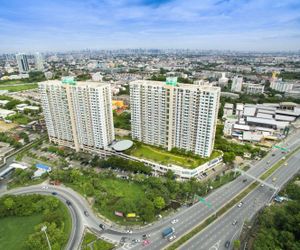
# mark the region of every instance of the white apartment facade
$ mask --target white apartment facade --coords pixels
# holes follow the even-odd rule
[[[47,128],[48,132],[49,140],[60,145],[67,146],[73,148],[77,151],[82,150],[92,152],[97,152],[108,147],[115,138],[114,133],[110,85],[106,83],[84,82],[67,81],[63,82],[56,80],[52,80],[39,83],[39,91],[41,95],[41,100]]]
[[[232,80],[231,91],[234,92],[241,92],[242,90],[243,82],[243,78],[241,77],[234,77]]]
[[[246,93],[249,94],[253,95],[254,94],[263,94],[264,92],[264,86],[259,84],[247,83],[246,86],[247,86],[246,89]]]
[[[292,90],[294,85],[293,83],[284,82],[281,78],[279,79],[275,78],[270,81],[271,82],[270,84],[270,88],[271,88],[277,91],[282,92],[288,92]]]
[[[154,146],[160,146],[169,150],[176,148],[187,150],[204,157],[209,157],[213,149],[218,110],[219,106],[220,91],[220,87],[202,86],[187,84],[179,84],[175,83],[167,84],[163,82],[139,80],[130,83],[131,126],[132,128],[132,138]]]

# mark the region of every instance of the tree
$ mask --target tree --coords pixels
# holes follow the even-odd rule
[[[160,210],[164,208],[165,206],[165,201],[163,197],[159,196],[157,198],[156,196],[154,200],[153,203],[154,201],[154,206],[158,209]]]
[[[233,242],[233,246],[235,250],[239,250],[240,248],[240,244],[241,246],[240,241],[241,240],[236,240]]]
[[[10,210],[14,207],[15,203],[13,199],[9,197],[10,198],[6,198],[3,203],[4,203],[5,208],[9,210]]]

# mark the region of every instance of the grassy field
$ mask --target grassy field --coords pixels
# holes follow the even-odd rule
[[[172,164],[180,166],[191,169],[195,168],[204,163],[218,156],[220,156],[220,153],[215,151],[212,154],[209,158],[194,158],[189,156],[176,154],[169,152],[168,151],[151,146],[143,144],[142,144],[138,146],[135,144],[134,148],[129,151],[129,154],[137,157],[142,158],[160,163],[164,165],[168,164]]]
[[[84,237],[81,248],[83,250],[92,250],[90,249],[99,250],[110,250],[114,248],[114,245],[101,239],[97,239],[97,238],[94,234],[87,232]],[[92,248],[89,247],[88,244],[91,244],[92,246]]]
[[[132,182],[128,182],[123,180],[117,179],[112,179],[106,178],[108,179],[101,179],[101,183],[99,188],[103,193],[107,193],[108,197],[107,196],[107,201],[100,205],[95,204],[96,210],[100,212],[102,215],[110,220],[126,225],[137,224],[137,221],[126,221],[123,217],[119,217],[114,215],[114,211],[118,210],[115,205],[118,200],[126,198],[134,202],[138,202],[138,200],[145,198],[145,194],[143,188],[139,185]],[[84,195],[84,186],[90,181],[89,177],[85,177],[87,178],[79,185],[65,184],[75,190]]]
[[[15,250],[24,249],[25,243],[27,239],[30,234],[34,233],[34,227],[39,224],[43,222],[43,214],[36,214],[29,216],[15,216],[0,218],[0,249],[11,250]],[[69,239],[72,227],[72,220],[69,212],[66,206],[61,201],[58,208],[58,212],[63,215],[64,221],[64,232],[67,237],[65,239]]]
[[[30,234],[34,233],[34,226],[42,222],[42,215],[38,214],[38,215],[27,216],[23,217],[8,217],[0,219],[0,248],[7,250],[16,250],[23,249],[27,238]]]
[[[14,92],[21,91],[25,90],[34,89],[38,87],[38,85],[34,83],[34,84],[19,85],[17,86],[1,86],[0,84],[0,90],[8,90],[10,92]]]

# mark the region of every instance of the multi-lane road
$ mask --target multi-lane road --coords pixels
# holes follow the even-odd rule
[[[133,230],[133,234],[128,234],[124,228],[107,223],[95,216],[86,200],[70,188],[53,186],[49,186],[48,189],[42,189],[43,185],[32,186],[28,187],[11,190],[5,193],[17,194],[34,193],[50,194],[54,191],[57,192],[57,197],[63,201],[69,200],[72,204],[69,208],[72,218],[73,224],[73,228],[67,249],[78,249],[85,226],[98,231],[105,238],[113,242],[118,243],[123,236],[129,238],[120,249],[164,249],[170,242],[162,238],[161,231],[166,227],[171,226],[171,220],[175,218],[179,221],[174,225],[177,238],[185,234],[221,208],[234,197],[250,184],[251,180],[249,177],[247,182],[243,182],[245,176],[239,176],[238,178],[216,190],[207,196],[206,200],[212,204],[211,210],[200,202],[190,207],[184,207],[178,212],[153,224],[138,230]],[[185,244],[181,249],[223,249],[224,245],[227,240],[233,241],[239,234],[243,221],[251,216],[269,201],[274,192],[268,188],[264,187],[258,187],[242,200],[245,202],[241,208],[234,207],[227,212],[224,216],[220,218]],[[283,155],[280,150],[276,149],[271,152],[264,158],[252,166],[247,172],[256,177],[260,176],[265,171],[267,166],[270,166],[282,159]],[[299,169],[296,163],[300,156],[300,152],[288,159],[288,165],[277,170],[274,174],[277,178],[275,185],[280,186],[295,174]],[[292,150],[296,148],[300,145],[300,136],[295,136],[286,140],[286,147]],[[141,243],[132,243],[131,239],[141,239],[143,234],[151,234],[150,245],[142,247]],[[99,227],[100,223],[105,224],[106,228],[103,232]],[[237,226],[232,225],[232,220],[238,220]],[[88,212],[89,216],[84,216],[84,211]],[[267,181],[272,182],[270,177]]]

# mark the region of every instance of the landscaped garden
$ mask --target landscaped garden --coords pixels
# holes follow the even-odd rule
[[[206,158],[202,158],[196,155],[192,155],[191,153],[187,154],[178,153],[174,153],[175,150],[171,151],[170,152],[160,148],[140,143],[141,142],[135,142],[134,147],[126,152],[129,154],[141,158],[157,162],[164,165],[172,164],[191,169],[195,168],[219,156],[221,156],[221,152],[217,151],[213,151],[212,155]]]
[[[110,250],[114,248],[115,246],[112,244],[108,242],[101,239],[97,238],[97,236],[91,233],[87,232],[86,232],[83,239],[81,247],[81,250]]]

